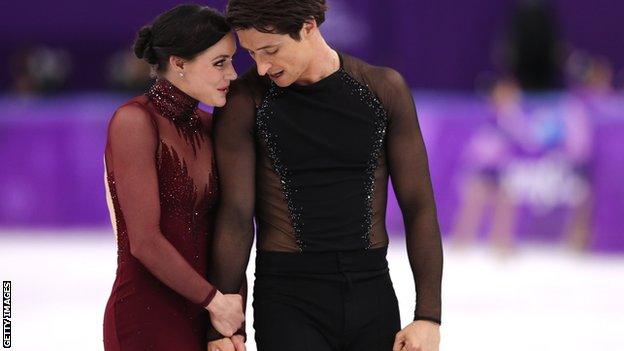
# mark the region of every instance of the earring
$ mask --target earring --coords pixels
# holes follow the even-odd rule
[[[185,73],[181,72],[179,74],[181,78],[184,78],[184,74]]]

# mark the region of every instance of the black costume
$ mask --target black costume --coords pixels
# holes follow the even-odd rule
[[[442,249],[426,155],[410,90],[399,73],[391,69],[372,66],[352,57],[340,54],[340,69],[310,86],[294,84],[283,88],[252,71],[233,83],[226,107],[215,111],[215,147],[222,192],[222,203],[218,213],[214,247],[213,282],[224,292],[237,292],[243,279],[253,239],[253,215],[257,224],[258,249],[254,295],[256,337],[259,350],[302,350],[306,344],[312,350],[389,350],[400,325],[396,299],[389,276],[386,258],[388,239],[385,223],[388,175],[392,180],[405,221],[408,252],[416,285],[417,299],[415,318],[440,322],[440,291],[442,268]]]

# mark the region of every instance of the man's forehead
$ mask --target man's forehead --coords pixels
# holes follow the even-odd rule
[[[282,35],[278,34],[267,33],[261,32],[255,29],[251,28],[252,29],[238,30],[236,32],[240,43],[242,48],[249,50],[259,50],[279,44],[281,39]]]

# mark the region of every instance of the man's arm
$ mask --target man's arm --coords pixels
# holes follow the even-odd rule
[[[254,130],[255,106],[250,94],[241,81],[233,82],[226,107],[215,109],[214,118],[214,132],[215,150],[221,195],[214,233],[211,258],[210,276],[214,284],[223,292],[238,293],[245,281],[245,274],[253,241],[253,222],[255,195],[255,155]],[[218,334],[209,331],[209,340],[216,340]]]
[[[441,239],[429,171],[426,151],[419,126],[411,92],[400,74],[394,70],[386,69],[385,76],[385,99],[389,120],[387,140],[387,154],[390,176],[404,220],[407,249],[416,289],[416,304],[414,322],[401,331],[397,336],[395,348],[406,347],[407,350],[420,349],[427,351],[438,349],[439,339],[439,326],[441,318],[441,284],[443,259]]]
[[[441,318],[441,284],[443,255],[434,197],[430,178],[427,155],[417,118],[416,111],[410,90],[399,73],[388,69],[388,90],[392,91],[392,103],[388,109],[389,117],[387,144],[387,151],[389,170],[393,186],[404,220],[407,248],[416,288],[417,298],[414,320],[424,319],[439,323]]]

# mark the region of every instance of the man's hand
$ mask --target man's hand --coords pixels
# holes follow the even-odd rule
[[[236,349],[235,348],[230,338],[223,338],[218,340],[212,341],[208,343],[207,351],[240,351]]]
[[[439,325],[430,321],[418,320],[413,322],[397,333],[392,351],[439,351],[440,336]]]
[[[234,346],[236,351],[246,351],[245,342],[244,337],[240,335],[236,334],[231,337],[231,340]]]
[[[245,317],[243,311],[243,300],[241,295],[237,294],[227,294],[225,295],[218,291],[217,293],[211,302],[206,308],[208,309],[213,327],[223,336],[230,337],[240,328],[244,321]]]

